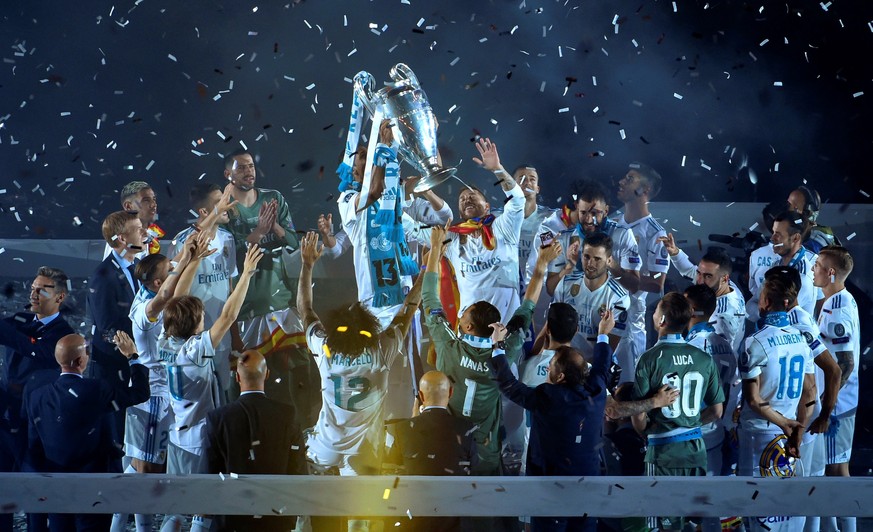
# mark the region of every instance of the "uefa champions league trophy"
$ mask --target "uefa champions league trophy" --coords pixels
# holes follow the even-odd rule
[[[453,168],[444,168],[438,164],[437,134],[437,122],[425,93],[422,89],[416,76],[406,64],[398,63],[388,72],[393,81],[374,93],[374,81],[372,76],[367,73],[355,77],[354,84],[355,92],[369,112],[375,118],[377,109],[381,109],[382,118],[391,120],[395,139],[399,142],[399,154],[423,176],[414,189],[417,193],[429,190],[453,176],[457,170]]]

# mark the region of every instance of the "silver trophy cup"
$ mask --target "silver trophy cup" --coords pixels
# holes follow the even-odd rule
[[[437,134],[437,122],[425,93],[421,88],[416,76],[406,64],[399,63],[390,70],[389,74],[393,81],[374,93],[374,79],[366,72],[359,73],[354,79],[354,90],[372,116],[378,106],[382,106],[383,118],[392,120],[394,137],[398,141],[400,155],[417,170],[422,177],[415,187],[415,192],[424,192],[440,184],[455,174],[457,168],[444,168],[438,163]]]

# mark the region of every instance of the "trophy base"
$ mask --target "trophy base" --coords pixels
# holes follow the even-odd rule
[[[420,193],[425,192],[433,188],[454,176],[457,170],[456,168],[443,168],[429,174],[421,179],[414,188],[414,193]]]

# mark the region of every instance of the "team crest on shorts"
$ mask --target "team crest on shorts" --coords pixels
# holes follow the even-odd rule
[[[795,476],[795,459],[791,457],[787,456],[784,445],[788,438],[783,433],[773,439],[765,448],[761,454],[759,465],[760,473],[762,477],[791,477]]]

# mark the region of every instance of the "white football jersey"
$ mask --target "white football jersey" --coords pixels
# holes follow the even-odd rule
[[[739,354],[745,333],[746,305],[743,294],[733,281],[728,280],[731,291],[718,297],[716,309],[711,318],[714,322],[715,331],[723,336],[731,345],[735,353]],[[681,249],[676,256],[670,257],[671,263],[682,276],[695,282],[698,271],[697,266],[691,262],[689,256]]]
[[[641,265],[640,272],[646,275],[666,275],[669,269],[668,254],[663,244],[657,240],[666,236],[666,231],[650,214],[631,223],[626,223],[624,214],[619,218],[618,223],[630,229],[636,241]],[[645,337],[646,329],[645,318],[648,291],[639,290],[631,295],[631,306],[629,312],[629,321],[630,333],[638,335],[638,341],[642,340],[642,345],[637,346],[640,352],[645,351]]]
[[[628,326],[630,299],[628,292],[614,279],[610,277],[596,290],[592,291],[585,285],[583,272],[575,270],[560,280],[555,290],[553,302],[562,302],[572,305],[579,315],[579,329],[571,344],[580,351],[587,360],[593,355],[593,348],[597,338],[601,310],[612,309],[615,322],[615,326],[610,334],[621,338],[613,356],[622,368],[622,379],[627,378],[629,382],[633,381],[636,361],[635,350],[631,349],[631,342],[628,336]]]
[[[782,257],[776,254],[772,243],[752,251],[749,261],[749,289],[751,296],[746,306],[748,316],[751,321],[756,321],[760,318],[758,304],[766,272],[773,267],[781,265]],[[797,303],[801,306],[810,314],[814,314],[816,301],[822,298],[821,290],[813,285],[813,273],[812,269],[818,255],[802,247],[787,265],[798,270],[801,275],[801,288],[797,298]]]
[[[860,362],[860,324],[857,304],[851,293],[844,289],[826,299],[819,314],[818,323],[822,338],[826,347],[835,358],[838,352],[852,351],[854,366],[851,374],[845,385],[839,392],[836,405],[834,411],[834,415],[849,413],[858,407],[858,374]]]
[[[519,252],[519,260],[522,292],[526,288],[534,271],[540,247],[542,243],[538,237],[542,223],[556,211],[554,209],[539,205],[531,215],[524,219],[521,229],[518,252]]]
[[[759,387],[761,399],[772,408],[788,419],[795,419],[803,388],[805,374],[814,373],[812,353],[803,334],[797,329],[788,325],[780,326],[766,325],[746,340],[745,349],[738,360],[741,379],[753,379],[760,376]],[[757,415],[750,407],[742,408],[740,420],[742,428],[752,430],[768,430],[769,423]]]
[[[470,306],[478,301],[487,301],[496,307],[500,313],[502,322],[506,322],[520,305],[519,288],[519,260],[518,245],[524,213],[524,197],[520,187],[516,184],[510,191],[504,191],[508,199],[503,211],[490,225],[496,244],[493,250],[487,249],[481,237],[469,235],[462,239],[460,234],[449,232],[448,237],[451,241],[446,248],[445,255],[453,267],[460,297],[459,316]],[[408,240],[430,246],[430,229],[422,226],[404,214],[404,227]]]
[[[402,306],[401,304],[379,307],[373,307],[374,293],[370,269],[370,257],[366,231],[367,216],[365,212],[356,212],[356,203],[360,192],[348,191],[339,196],[338,202],[343,228],[352,244],[353,252],[353,260],[358,292],[358,301],[376,314],[383,326],[391,321]],[[386,271],[382,272],[385,278],[401,283],[405,291],[411,287],[412,282],[409,276],[400,275],[396,265],[389,265]]]
[[[164,360],[160,357],[158,350],[158,339],[163,331],[163,312],[159,313],[155,321],[149,320],[146,313],[147,304],[156,296],[142,285],[131,306],[129,315],[132,325],[132,336],[137,348],[138,361],[149,369],[149,377],[150,393],[151,397],[168,397],[167,376]]]
[[[380,347],[374,351],[366,351],[357,358],[352,359],[340,353],[331,353],[327,347],[325,331],[320,321],[310,325],[306,335],[308,347],[315,357],[322,381],[322,407],[313,435],[309,441],[310,449],[318,456],[325,453],[356,454],[365,440],[376,449],[380,449],[383,436],[383,407],[388,388],[388,378],[389,370],[400,350],[401,345],[394,331],[380,334]]]
[[[205,432],[206,418],[209,412],[221,405],[220,398],[221,391],[215,373],[214,359],[215,353],[208,328],[201,333],[184,340],[163,335],[158,339],[158,348],[161,358],[168,361],[167,366],[168,382],[171,405],[175,420],[170,432],[170,441],[175,445],[193,454],[203,455],[206,441]]]
[[[722,421],[717,421],[701,426],[702,430],[706,433],[720,430],[725,420],[729,422],[737,403],[741,388],[738,376],[737,363],[737,357],[730,343],[715,330],[712,323],[701,322],[690,328],[686,339],[687,343],[707,353],[712,357],[726,401]]]
[[[612,256],[614,261],[620,264],[622,269],[638,271],[642,268],[637,243],[633,234],[630,229],[611,220],[605,219],[600,226],[600,231],[609,236],[613,242]],[[562,231],[556,234],[565,252],[574,238],[582,238],[576,227],[567,228],[560,219],[561,211],[557,211],[544,222],[540,232],[550,231],[555,234],[554,227],[565,227]],[[558,273],[566,264],[566,254],[557,259],[548,266],[548,273]],[[579,253],[581,258],[582,249],[580,246]]]
[[[209,249],[216,249],[217,251],[201,260],[190,290],[189,295],[199,298],[204,304],[204,325],[207,330],[213,325],[219,316],[231,292],[231,279],[238,275],[236,260],[236,248],[232,234],[220,226],[209,245]],[[228,331],[216,349],[215,365],[222,390],[228,390],[231,382],[231,375],[229,358],[231,350],[231,335]],[[170,243],[169,253],[168,257],[172,258],[180,251],[188,237],[195,233],[193,228],[187,228],[176,235]]]
[[[543,349],[539,354],[531,356],[524,361],[520,369],[520,381],[529,387],[534,388],[546,382],[548,378],[548,368],[551,360],[554,356],[554,350],[547,349]],[[530,411],[524,410],[524,417],[525,421],[523,434],[524,438],[522,452],[522,467],[525,468],[530,439],[531,425]]]

